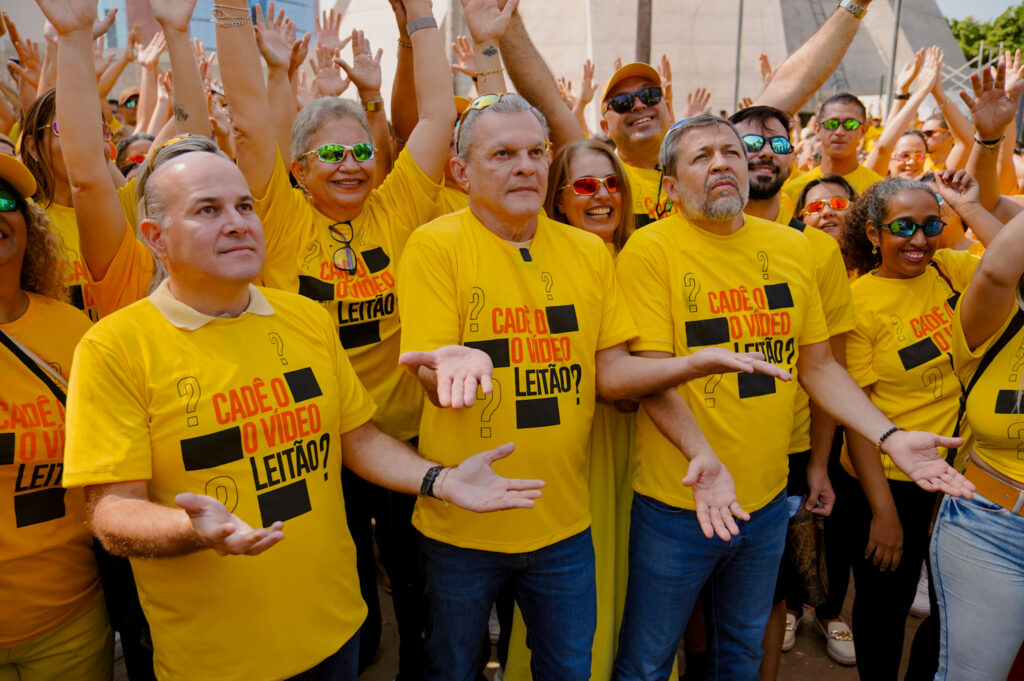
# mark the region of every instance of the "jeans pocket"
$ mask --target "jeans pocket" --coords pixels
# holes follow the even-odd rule
[[[646,505],[660,512],[665,513],[674,514],[695,513],[693,511],[672,506],[651,497],[637,493],[634,496],[637,501]]]
[[[968,513],[973,512],[979,512],[991,514],[1004,514],[1011,515],[1009,511],[979,494],[975,494],[970,500],[962,497],[951,497],[951,503],[958,508],[959,511]]]

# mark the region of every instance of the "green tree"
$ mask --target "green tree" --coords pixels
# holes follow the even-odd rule
[[[970,60],[978,54],[980,44],[983,40],[986,46],[997,47],[1001,42],[1005,50],[1024,49],[1024,1],[1020,5],[1008,9],[993,20],[986,22],[979,22],[970,15],[963,20],[946,19],[951,31],[966,59]]]

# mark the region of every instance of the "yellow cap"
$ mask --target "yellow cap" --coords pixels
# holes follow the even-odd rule
[[[631,77],[641,77],[652,82],[659,87],[662,87],[660,76],[656,70],[647,63],[633,62],[622,66],[608,79],[602,91],[601,98],[602,105],[608,99],[610,91],[621,81]]]
[[[18,158],[5,154],[0,154],[0,178],[12,187],[22,199],[30,198],[36,191],[36,180],[27,168]]]

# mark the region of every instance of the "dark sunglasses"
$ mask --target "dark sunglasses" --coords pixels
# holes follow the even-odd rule
[[[21,200],[19,196],[12,191],[7,189],[0,188],[0,212],[14,212],[18,210],[21,204]]]
[[[620,180],[617,175],[612,174],[603,178],[591,177],[582,177],[569,184],[564,185],[558,189],[564,189],[571,188],[576,195],[583,196],[589,196],[597,193],[603,184],[609,193],[618,193]]]
[[[314,150],[304,153],[299,158],[310,155],[315,155],[319,160],[329,163],[341,163],[344,159],[347,153],[351,150],[354,159],[359,162],[369,161],[374,158],[376,149],[373,144],[366,142],[361,142],[350,146],[332,143],[323,145]]]
[[[606,112],[609,108],[620,114],[624,114],[633,109],[634,105],[635,99],[639,98],[644,105],[649,107],[654,106],[661,102],[663,96],[661,87],[655,86],[650,86],[634,92],[621,93],[609,98],[605,103],[602,112]]]
[[[789,154],[793,152],[793,147],[788,137],[782,136],[776,136],[767,138],[763,136],[754,134],[747,134],[741,138],[748,153],[754,153],[760,151],[764,146],[767,140],[773,152],[777,154]]]
[[[341,244],[333,253],[333,265],[339,270],[347,272],[350,276],[356,273],[358,264],[355,252],[351,247],[351,242],[354,236],[354,229],[351,223],[346,221],[335,223],[329,226],[329,232],[332,238]],[[347,226],[349,233],[347,237],[341,231],[341,226]]]
[[[923,231],[926,237],[934,237],[941,234],[946,223],[939,219],[930,219],[921,224],[904,219],[895,220],[887,224],[881,224],[879,227],[888,228],[893,235],[904,238],[909,238],[913,236],[919,228]]]
[[[133,109],[137,107],[138,103],[137,99],[132,98],[127,101],[123,104],[124,108]]]
[[[821,213],[828,206],[837,211],[844,211],[849,208],[850,202],[847,198],[839,196],[834,196],[826,200],[824,199],[812,201],[806,204],[802,212],[803,215],[815,215]]]
[[[839,119],[833,118],[823,121],[821,124],[826,130],[833,131],[837,130],[841,124],[845,131],[853,131],[858,129],[862,124],[862,122],[851,118],[840,121]]]

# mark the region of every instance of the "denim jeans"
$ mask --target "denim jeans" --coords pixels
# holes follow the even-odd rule
[[[313,667],[290,678],[286,681],[356,681],[359,673],[358,669],[359,649],[359,633],[357,632],[337,651]]]
[[[973,500],[948,497],[943,500],[934,529],[931,547],[932,577],[936,589],[941,623],[939,666],[935,681],[987,681],[1006,678],[1024,638],[1024,517],[1016,516],[976,494]]]
[[[631,515],[628,585],[619,648],[612,679],[619,681],[668,679],[684,628],[703,585],[708,582],[707,614],[709,619],[708,678],[717,681],[734,680],[757,681],[762,650],[761,646],[785,539],[787,520],[784,492],[753,514],[748,522],[737,521],[741,533],[727,543],[716,537],[707,539],[701,530],[695,512],[672,507],[640,494],[635,494]]]
[[[511,583],[526,624],[527,643],[531,650],[531,670],[534,681],[588,681],[591,667],[591,651],[596,624],[595,560],[591,534],[588,530],[535,551],[513,554],[462,548],[421,536],[421,562],[424,572],[428,616],[425,649],[425,681],[474,681],[479,671],[479,656],[491,607],[503,585]]]

